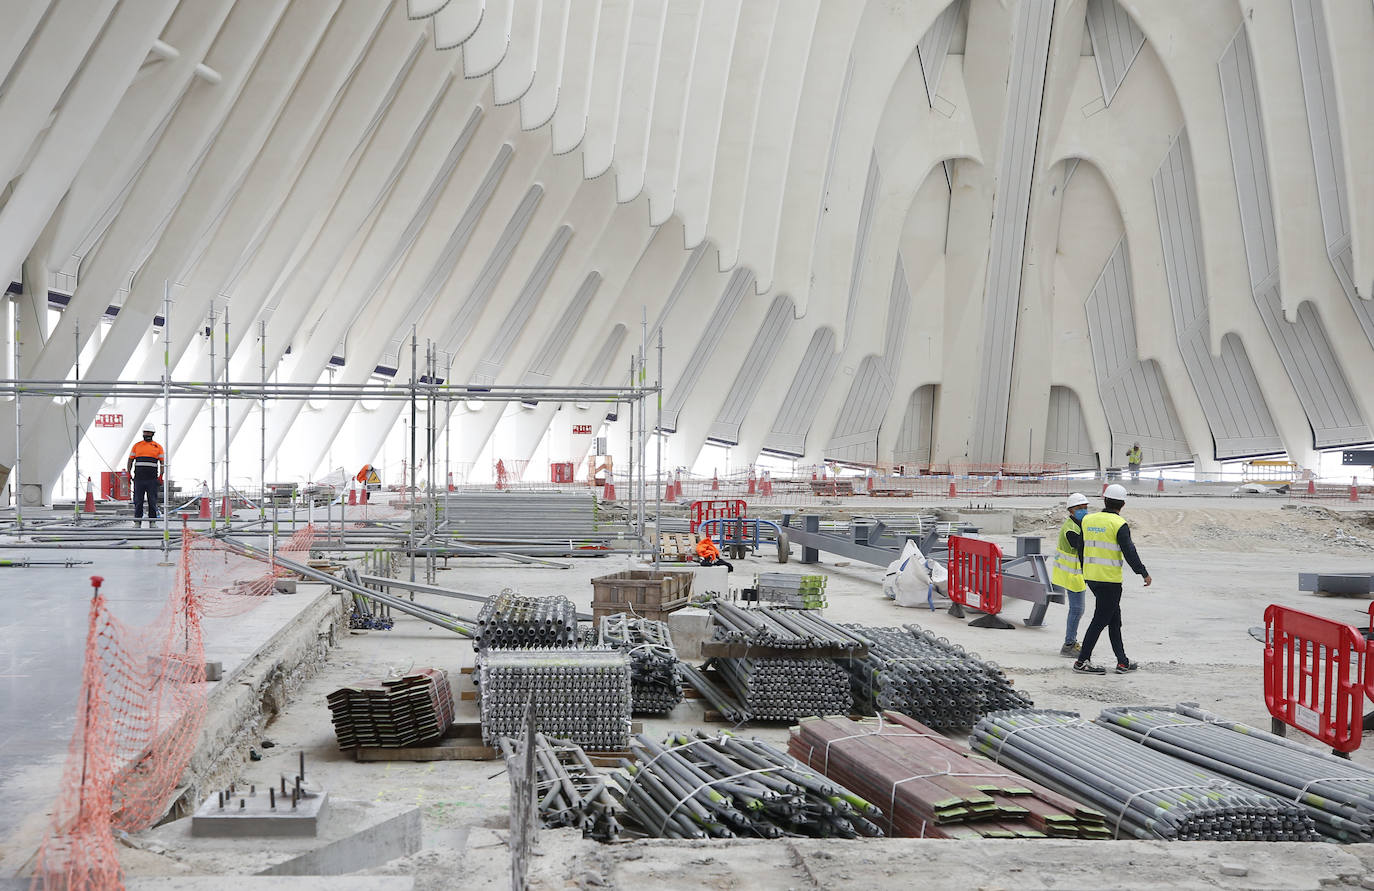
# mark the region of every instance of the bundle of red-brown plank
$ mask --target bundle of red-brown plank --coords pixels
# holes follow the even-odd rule
[[[904,715],[889,710],[877,718],[854,720],[843,717],[805,719],[790,731],[789,753],[806,765],[854,791],[884,811],[885,818],[878,821],[891,836],[941,838],[1111,838],[1105,815],[970,753],[968,749]]]

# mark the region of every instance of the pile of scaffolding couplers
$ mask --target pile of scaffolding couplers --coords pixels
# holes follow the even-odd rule
[[[662,744],[637,734],[631,747],[636,760],[621,762],[626,774],[613,774],[624,810],[647,836],[668,838],[743,837],[777,838],[786,835],[853,838],[881,836],[881,811],[846,788],[803,767],[786,754],[756,740],[746,740],[726,734],[710,736],[697,732],[692,735],[673,735]]]
[[[760,608],[745,610],[725,601],[714,599],[707,603],[713,627],[713,640],[725,643],[739,643],[778,649],[824,649],[855,650],[864,646],[864,642],[854,633],[812,612],[783,609]]]
[[[1188,703],[1171,708],[1142,706],[1104,709],[1097,722],[1133,741],[1207,769],[1284,800],[1298,803],[1312,820],[1317,831],[1326,838],[1344,842],[1368,842],[1374,835],[1374,770],[1250,726],[1225,719]]]
[[[1183,760],[1142,745],[1069,711],[1023,710],[990,714],[977,723],[969,742],[974,750],[1013,770],[1107,814],[1109,828],[1119,837],[1174,840],[1310,841],[1320,838],[1304,806],[1274,797]]]
[[[454,701],[446,672],[440,669],[420,668],[400,678],[363,681],[334,691],[326,696],[339,747],[345,749],[363,746],[395,748],[411,746],[441,737],[454,720]]]
[[[846,628],[867,642],[868,656],[840,659],[836,662],[848,671],[855,707],[867,715],[889,709],[900,712],[936,729],[945,731],[969,729],[983,715],[996,710],[1031,707],[1033,702],[1016,691],[1000,668],[911,624],[901,629],[850,625]]]
[[[561,596],[539,597],[525,596],[507,589],[485,601],[478,617],[477,632],[474,638],[474,649],[479,652],[489,649],[510,649],[534,647],[576,647],[580,640],[575,608],[567,598]]]
[[[824,609],[828,606],[825,594],[827,576],[820,574],[805,575],[789,573],[767,572],[757,574],[755,581],[758,598],[761,603],[767,603],[776,608],[805,609]]]
[[[484,741],[491,746],[502,736],[517,736],[522,730],[526,702],[531,702],[535,710],[535,726],[540,733],[567,739],[592,750],[621,750],[626,747],[630,726],[631,704],[629,658],[624,652],[605,648],[583,649],[487,650],[478,657],[476,677],[480,692],[480,715]]]
[[[734,710],[744,715],[744,720],[793,721],[803,717],[849,713],[852,706],[848,674],[832,660],[824,658],[720,658],[712,660],[717,674],[724,682],[730,693]]]
[[[535,797],[542,825],[547,828],[568,827],[580,828],[585,836],[607,842],[617,839],[622,830],[617,817],[623,810],[609,790],[607,774],[594,766],[581,746],[569,740],[548,737],[541,733],[534,735]],[[518,741],[503,736],[498,743],[507,766],[523,756]]]
[[[624,651],[630,656],[633,711],[639,713],[667,714],[682,701],[683,695],[678,675],[678,659],[667,624],[661,621],[632,617],[623,612],[602,617],[600,625],[600,644]]]
[[[883,828],[892,836],[942,838],[1110,838],[1104,814],[971,755],[967,750],[917,721],[891,711],[880,716],[853,721],[842,717],[807,719],[792,729],[788,751],[799,761],[876,802],[887,814]]]

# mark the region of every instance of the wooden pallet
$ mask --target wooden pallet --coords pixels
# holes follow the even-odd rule
[[[483,745],[480,722],[469,721],[453,724],[441,738],[428,744],[401,748],[357,747],[352,750],[357,762],[382,762],[401,761],[424,762],[455,760],[478,761],[500,760],[501,754],[499,748]],[[617,767],[621,758],[631,758],[628,750],[588,751],[588,758],[598,767]],[[631,733],[642,733],[642,722],[632,722]]]
[[[659,534],[659,548],[661,560],[675,562],[693,562],[696,557],[696,547],[697,537],[691,533],[664,532]]]

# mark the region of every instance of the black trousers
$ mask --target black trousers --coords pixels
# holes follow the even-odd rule
[[[733,568],[732,564],[722,559],[717,558],[712,560],[708,560],[704,558],[699,561],[702,566],[724,566],[727,570],[727,572],[733,572]]]
[[[155,519],[159,517],[158,502],[161,485],[156,478],[146,480],[135,479],[132,484],[132,494],[135,520],[142,519],[144,514],[144,506],[145,498],[150,519]]]
[[[1089,580],[1087,584],[1095,599],[1095,609],[1089,626],[1082,643],[1079,659],[1084,662],[1090,661],[1093,650],[1103,630],[1107,630],[1112,649],[1119,664],[1127,662],[1122,636],[1122,622],[1121,601],[1123,588],[1121,583],[1115,583]]]

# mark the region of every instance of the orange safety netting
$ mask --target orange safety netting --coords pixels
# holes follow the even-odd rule
[[[146,829],[163,816],[199,739],[207,703],[202,619],[246,613],[272,592],[281,568],[233,551],[222,542],[185,531],[173,591],[156,619],[145,626],[130,625],[114,616],[100,590],[101,578],[92,576],[94,589],[77,714],[49,835],[39,850],[32,888],[105,890],[123,888],[113,832]],[[278,549],[283,555],[306,556],[315,532],[308,525]]]

